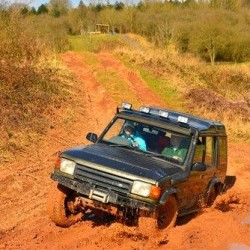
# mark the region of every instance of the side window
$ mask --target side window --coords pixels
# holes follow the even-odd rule
[[[215,137],[206,136],[208,137],[203,136],[205,137],[199,137],[196,147],[193,162],[202,162],[206,164],[207,165],[215,165],[216,153],[215,155],[216,149],[215,151],[216,146],[216,142]]]
[[[204,163],[211,166],[217,165],[215,164],[216,156],[216,149],[215,151],[216,147],[216,138],[211,136],[207,136],[205,141],[206,145],[205,152],[205,156]]]
[[[195,152],[193,162],[203,162],[204,154],[205,150],[205,146],[203,142],[203,138],[202,137],[198,137],[200,138],[198,139]]]
[[[205,144],[205,156],[204,163],[208,165],[214,165],[214,151],[215,153],[214,147],[215,149],[214,144],[214,138],[212,137],[206,137]]]
[[[226,137],[219,137],[218,139],[219,145],[219,149],[218,162],[219,160],[218,165],[221,166],[226,166],[227,164],[227,141]]]

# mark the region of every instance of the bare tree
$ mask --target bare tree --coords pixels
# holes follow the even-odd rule
[[[71,4],[70,0],[50,0],[48,5],[50,13],[54,16],[57,17],[62,15],[67,14],[68,11],[71,6]]]

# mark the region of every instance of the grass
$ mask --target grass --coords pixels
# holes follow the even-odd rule
[[[98,52],[102,49],[108,49],[118,45],[121,43],[119,36],[107,34],[99,34],[97,35],[89,35],[79,36],[81,35],[75,36],[69,36],[69,38],[70,46],[71,50],[78,52],[94,52],[94,53]]]
[[[124,81],[116,72],[111,69],[104,69],[100,62],[98,60],[95,54],[86,52],[82,52],[81,54],[84,58],[85,63],[88,65],[98,83],[104,87],[112,98],[117,104],[119,104],[126,100],[136,105],[138,104],[138,100],[136,98],[134,94],[129,87]]]
[[[183,108],[183,103],[182,103],[177,90],[173,85],[170,80],[166,80],[154,77],[153,75],[148,72],[142,69],[140,69],[140,74],[141,76],[151,89],[158,95],[159,95],[169,108],[177,110],[182,110]]]
[[[128,54],[127,55],[126,50],[120,49],[122,50],[118,50],[117,55],[120,60],[122,60],[125,65],[132,70],[135,70],[140,73],[140,75],[142,78],[147,84],[151,90],[159,96],[160,96],[162,100],[166,105],[168,107],[171,109],[175,110],[184,111],[185,109],[185,104],[178,89],[171,79],[166,77],[159,77],[155,75],[151,70],[151,72],[146,68],[143,67],[143,65],[134,63],[134,61],[138,61],[133,58],[132,59],[131,61],[130,53]]]
[[[98,82],[104,86],[105,88],[111,95],[114,100],[119,103],[125,99],[137,105],[138,101],[127,85],[117,76],[115,72],[106,71],[105,74],[97,73],[100,67],[100,65],[94,53],[92,52],[98,52],[100,47],[101,48],[105,47],[103,44],[109,45],[110,48],[118,47],[118,50],[124,50],[123,49],[125,45],[123,44],[122,49],[117,45],[121,43],[119,36],[114,36],[107,35],[103,35],[83,36],[70,36],[69,39],[71,46],[72,50],[76,51],[81,53],[85,61],[90,67]],[[169,108],[179,110],[184,110],[184,104],[178,91],[170,79],[162,79],[153,75],[148,71],[144,69],[138,65],[136,65],[136,69],[140,74],[142,78],[152,90],[154,92],[159,95]],[[122,60],[125,65],[132,70],[134,70],[135,65],[129,62],[130,58],[128,58],[124,53],[124,56],[118,56],[120,60]],[[149,47],[148,43],[143,43],[143,39],[140,39],[140,43],[148,45],[143,47]]]
[[[125,99],[133,103],[138,103],[135,95],[129,88],[125,82],[119,78],[117,74],[108,69],[104,72],[99,71],[101,66],[96,57],[92,52],[97,52],[103,48],[113,52],[125,65],[132,70],[139,72],[141,76],[151,89],[154,92],[160,96],[162,100],[169,108],[216,120],[220,119],[226,126],[231,138],[248,140],[250,139],[249,130],[250,125],[249,118],[249,108],[239,98],[244,94],[245,98],[249,98],[249,63],[237,65],[216,65],[213,69],[201,61],[191,55],[179,55],[175,52],[162,51],[156,50],[149,46],[144,46],[146,51],[141,52],[132,50],[124,45],[118,47],[116,43],[121,44],[118,36],[111,37],[106,35],[86,37],[77,37],[71,38],[72,47],[77,51],[81,51],[97,80],[101,84],[102,84],[116,102],[119,103]]]
[[[114,101],[118,104],[123,103],[121,102],[127,101],[131,103],[136,106],[140,106],[138,100],[135,95],[131,90],[129,86],[124,82],[124,78],[122,80],[116,72],[107,70],[105,73],[101,72],[98,72],[95,76],[98,82],[103,86],[104,86],[107,91]]]

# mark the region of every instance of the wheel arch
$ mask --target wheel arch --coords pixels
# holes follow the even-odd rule
[[[209,182],[209,183],[207,187],[207,188],[206,192],[208,193],[214,188],[217,195],[220,193],[223,187],[223,184],[219,178],[215,177]]]
[[[165,190],[160,199],[159,203],[162,205],[163,205],[165,204],[167,200],[170,195],[174,195],[176,199],[177,197],[177,190],[174,188],[170,188],[166,190]]]

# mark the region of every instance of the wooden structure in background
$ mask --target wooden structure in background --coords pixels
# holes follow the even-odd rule
[[[109,33],[109,25],[105,24],[96,24],[95,27],[95,32],[105,33]]]

